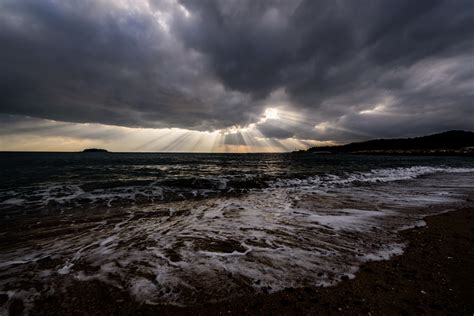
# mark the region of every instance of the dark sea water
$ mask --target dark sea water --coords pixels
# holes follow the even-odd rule
[[[200,197],[219,196],[231,193],[242,193],[275,186],[296,186],[301,182],[312,181],[324,186],[325,182],[370,181],[379,178],[381,182],[414,177],[434,172],[441,168],[474,168],[474,159],[453,157],[397,157],[297,154],[120,154],[81,153],[0,153],[0,208],[5,215],[21,206],[23,212],[31,210],[32,214],[44,208],[51,210],[58,207],[62,210],[75,207],[92,207],[121,205],[174,200],[182,200]],[[380,174],[372,173],[373,169]]]
[[[129,293],[137,300],[151,304],[174,304],[183,305],[220,300],[244,294],[276,291],[291,286],[317,286],[334,284],[344,276],[352,277],[362,261],[386,259],[402,252],[404,245],[396,233],[401,229],[423,224],[422,217],[465,205],[474,191],[474,159],[458,157],[400,157],[300,154],[195,154],[11,153],[0,153],[0,293],[22,300],[28,309],[37,301],[80,282],[98,280]]]

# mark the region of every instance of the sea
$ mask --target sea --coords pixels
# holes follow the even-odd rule
[[[360,265],[367,261],[384,260],[403,253],[406,243],[398,234],[402,230],[425,225],[424,217],[471,205],[474,191],[474,159],[470,157],[421,157],[312,154],[206,154],[142,153],[0,153],[0,297],[4,301],[21,300],[27,311],[34,307],[35,302],[65,291],[81,282],[100,282],[126,293],[142,304],[169,304],[183,306],[220,301],[244,295],[275,292],[286,288],[330,286],[355,275]]]

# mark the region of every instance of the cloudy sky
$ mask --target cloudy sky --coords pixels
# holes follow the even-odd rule
[[[311,0],[256,0],[0,0],[0,150],[80,150],[86,147],[100,147],[120,151],[215,151],[219,152],[266,151],[286,151],[321,144],[340,143],[384,137],[408,137],[455,129],[474,129],[474,2],[470,0],[399,0],[395,1]]]

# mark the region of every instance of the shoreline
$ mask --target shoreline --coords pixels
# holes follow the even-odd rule
[[[471,299],[474,295],[474,248],[474,207],[461,207],[452,211],[423,218],[427,225],[402,231],[400,235],[408,244],[403,254],[384,261],[374,261],[366,263],[361,266],[354,279],[344,279],[338,284],[332,287],[316,288],[288,288],[282,291],[270,294],[251,295],[222,302],[185,307],[138,304],[125,292],[97,281],[74,283],[66,292],[38,301],[31,312],[33,314],[92,314],[97,315],[120,314],[191,314],[195,315],[224,314],[328,314],[336,313],[357,314],[447,314],[472,315],[474,311],[474,303]],[[21,314],[24,308],[20,302],[12,302],[9,309],[11,315]]]

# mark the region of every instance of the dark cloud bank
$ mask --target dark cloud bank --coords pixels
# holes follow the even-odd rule
[[[266,107],[283,102],[289,110],[305,118],[306,122],[290,124],[284,128],[270,122],[260,124],[259,129],[265,136],[279,138],[333,139],[341,141],[377,137],[408,136],[455,128],[470,129],[474,128],[474,2],[470,0],[388,1],[179,1],[33,0],[0,0],[0,113],[70,122],[90,122],[135,127],[177,127],[199,130],[211,130],[258,122]]]

